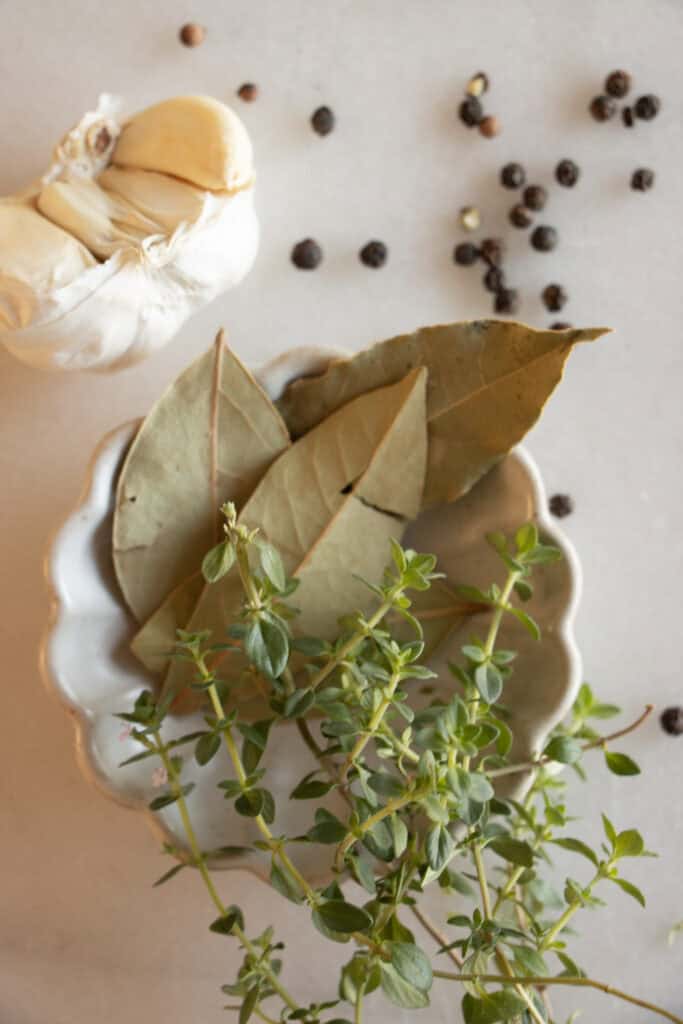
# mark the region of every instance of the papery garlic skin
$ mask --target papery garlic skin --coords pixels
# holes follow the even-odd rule
[[[34,223],[33,233],[45,232],[45,240],[31,248],[36,260],[27,259],[21,230],[3,231],[3,209],[19,206],[17,199],[0,200],[0,341],[21,360],[39,368],[64,370],[115,369],[130,365],[165,345],[192,313],[241,280],[251,268],[257,252],[259,232],[253,201],[251,147],[246,131],[233,113],[214,100],[207,106],[206,98],[188,97],[162,104],[167,129],[173,103],[180,102],[179,135],[187,123],[187,110],[199,104],[206,135],[195,136],[194,147],[223,154],[214,166],[235,188],[208,189],[155,170],[143,170],[109,164],[123,130],[112,119],[112,99],[104,97],[101,118],[89,113],[55,150],[55,161],[42,180],[26,192],[19,216]],[[181,161],[175,165],[188,174],[197,171]],[[212,103],[229,114],[218,117]],[[235,166],[225,164],[231,152]]]
[[[42,216],[30,203],[8,199],[0,201],[0,330],[17,325],[22,326],[30,323],[36,313],[36,295],[40,292],[46,293],[68,286],[89,268],[97,266],[97,262],[90,252],[80,242]]]

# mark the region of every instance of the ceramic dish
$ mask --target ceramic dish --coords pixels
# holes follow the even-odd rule
[[[111,561],[111,531],[117,473],[138,425],[131,422],[108,435],[94,453],[83,497],[56,537],[47,560],[47,575],[52,596],[52,613],[42,657],[45,678],[73,715],[79,761],[85,775],[110,797],[145,812],[169,843],[182,847],[182,831],[175,807],[153,815],[145,807],[155,793],[151,760],[120,768],[120,762],[140,750],[114,713],[129,709],[140,691],[155,683],[127,649],[136,626],[120,596]],[[451,581],[486,586],[501,576],[501,563],[484,538],[490,530],[512,531],[525,521],[535,520],[544,536],[563,550],[564,560],[539,570],[530,610],[543,629],[542,643],[537,643],[514,619],[504,625],[502,643],[519,651],[516,669],[505,690],[518,757],[525,759],[538,750],[548,732],[570,707],[581,680],[580,658],[571,632],[580,586],[580,568],[568,540],[546,519],[546,500],[538,470],[526,451],[518,447],[457,503],[431,509],[412,524],[404,541],[417,549],[434,552]],[[253,822],[237,815],[215,785],[227,772],[219,757],[200,770],[189,756],[183,778],[198,783],[188,802],[203,848],[247,844],[256,837]],[[304,801],[286,801],[293,787],[315,765],[295,732],[295,725],[286,723],[274,730],[265,762],[278,810],[274,832],[295,835],[309,826],[311,810]],[[277,397],[291,378],[320,371],[335,353],[299,348],[262,367],[255,375],[273,399]],[[312,879],[324,876],[326,848],[302,844],[291,849]],[[452,631],[435,667],[444,668],[478,627],[474,619]],[[203,727],[201,715],[166,719],[167,735],[172,736]],[[266,860],[237,858],[226,865],[260,871]],[[439,686],[450,687],[452,677],[444,670]]]

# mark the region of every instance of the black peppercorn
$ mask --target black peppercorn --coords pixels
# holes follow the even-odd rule
[[[510,222],[516,227],[523,229],[528,228],[533,222],[533,216],[529,209],[524,204],[517,204],[510,209],[509,216]]]
[[[480,255],[479,249],[471,243],[464,242],[456,245],[453,254],[453,258],[455,263],[462,266],[469,266],[475,263],[478,259]]]
[[[559,321],[555,321],[550,326],[550,330],[560,331],[567,330],[572,328],[572,324],[567,322]]]
[[[558,234],[556,229],[550,226],[544,225],[540,225],[534,229],[530,237],[532,247],[538,251],[547,252],[553,250],[556,246],[558,242]]]
[[[645,192],[652,188],[656,176],[652,170],[645,168],[639,168],[634,171],[631,178],[631,189]]]
[[[371,240],[360,250],[359,257],[362,263],[369,267],[376,269],[382,267],[385,263],[388,257],[388,251],[387,247],[383,242],[376,240]]]
[[[332,110],[326,106],[321,106],[315,110],[311,117],[311,124],[315,132],[321,136],[325,136],[331,133],[335,126],[335,116]]]
[[[611,96],[619,99],[625,97],[629,91],[631,86],[631,77],[626,71],[620,70],[615,70],[608,75],[605,82],[605,91]]]
[[[500,267],[492,266],[487,271],[483,279],[484,287],[491,292],[496,293],[502,290],[505,286],[505,276],[503,271]]]
[[[660,717],[660,722],[664,731],[671,735],[683,735],[683,707],[672,706],[664,710]]]
[[[518,292],[514,289],[503,288],[496,293],[494,301],[494,309],[496,313],[506,314],[510,315],[514,314],[518,311],[519,303],[519,299]]]
[[[480,248],[481,256],[489,265],[498,266],[501,264],[504,254],[504,244],[502,240],[497,238],[486,238],[481,243]]]
[[[469,127],[473,127],[479,124],[484,116],[482,104],[476,96],[469,96],[460,104],[459,111],[459,115],[462,122]]]
[[[551,513],[558,518],[563,518],[571,514],[574,510],[574,504],[570,495],[558,493],[552,496],[549,501],[549,508]]]
[[[641,119],[649,121],[656,117],[660,109],[661,103],[660,99],[656,96],[652,94],[647,94],[638,98],[634,106],[635,116]]]
[[[237,95],[245,102],[251,102],[255,101],[258,95],[258,87],[255,83],[247,82],[240,86]]]
[[[602,122],[609,120],[614,116],[617,110],[616,102],[610,97],[605,95],[601,95],[594,98],[591,103],[589,108],[591,113],[595,120]]]
[[[503,166],[500,173],[500,180],[502,185],[507,188],[512,189],[520,188],[525,184],[526,176],[524,168],[518,163],[511,162]]]
[[[482,118],[479,123],[479,131],[481,135],[487,138],[493,138],[500,134],[501,128],[500,123],[495,116],[490,115]]]
[[[564,306],[568,300],[568,296],[561,285],[552,283],[546,286],[542,293],[542,299],[547,309],[552,312],[559,312]]]
[[[542,186],[536,185],[529,185],[524,189],[523,196],[524,205],[529,209],[538,212],[544,209],[547,199],[547,192]]]
[[[626,106],[622,110],[621,114],[623,123],[626,127],[630,128],[634,126],[635,121],[633,111],[631,107]]]
[[[291,260],[297,268],[304,270],[312,270],[318,267],[322,260],[323,256],[322,250],[316,241],[310,238],[306,238],[295,245],[291,252]]]
[[[563,159],[557,165],[555,171],[555,176],[558,183],[565,187],[573,187],[578,181],[580,174],[580,170],[577,164],[572,159]]]

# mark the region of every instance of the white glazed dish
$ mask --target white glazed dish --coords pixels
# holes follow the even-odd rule
[[[120,768],[119,763],[141,749],[127,735],[115,713],[129,710],[140,690],[155,686],[155,678],[144,670],[127,648],[137,627],[119,593],[111,558],[111,530],[117,472],[139,423],[126,424],[105,437],[94,453],[82,498],[55,538],[47,559],[46,571],[52,599],[50,622],[42,651],[43,677],[74,717],[78,760],[84,775],[109,797],[145,813],[168,844],[184,847],[182,827],[174,806],[154,815],[145,808],[155,794],[151,760]],[[573,621],[580,593],[580,567],[574,549],[547,516],[547,505],[540,474],[529,454],[519,446],[456,504],[432,508],[409,527],[403,542],[438,555],[440,567],[453,582],[485,586],[501,575],[501,564],[484,537],[491,530],[513,531],[524,522],[534,519],[544,537],[561,548],[564,560],[539,570],[530,610],[541,626],[543,636],[540,645],[514,620],[503,626],[501,642],[519,652],[515,671],[506,688],[517,757],[525,760],[541,747],[546,734],[569,710],[581,681],[581,660],[573,638]],[[256,836],[254,822],[239,816],[215,785],[227,772],[219,757],[199,770],[188,749],[183,779],[198,783],[187,801],[203,849],[248,845]],[[295,836],[310,825],[310,809],[305,802],[286,800],[294,785],[315,765],[291,722],[274,729],[264,762],[278,810],[274,831]],[[298,348],[263,366],[255,375],[273,399],[292,378],[321,371],[336,351]],[[299,865],[314,880],[327,873],[326,848],[301,843],[291,849]],[[459,646],[481,627],[471,619],[450,635],[446,646],[433,663],[437,670],[458,657]],[[204,726],[201,715],[168,718],[165,725],[169,738]],[[266,860],[237,856],[219,865],[250,870],[264,877]],[[440,674],[439,686],[450,686],[447,669]]]

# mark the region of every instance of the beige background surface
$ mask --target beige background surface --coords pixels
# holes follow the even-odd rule
[[[1,2],[0,192],[10,192],[42,169],[54,140],[105,90],[124,93],[131,110],[170,94],[199,90],[229,100],[242,80],[259,82],[260,101],[240,108],[256,146],[263,243],[257,266],[244,285],[194,319],[169,348],[140,367],[114,376],[48,376],[27,369],[0,352],[0,538],[0,753],[0,1024],[126,1024],[224,1020],[218,985],[232,973],[233,947],[205,931],[212,914],[195,879],[185,874],[168,890],[149,888],[164,866],[155,840],[136,816],[106,801],[82,781],[75,762],[70,722],[40,681],[36,659],[47,612],[41,561],[50,536],[77,498],[90,452],[104,431],[145,410],[168,381],[226,325],[239,355],[255,363],[291,345],[319,342],[357,347],[419,324],[488,314],[477,273],[450,263],[459,206],[478,201],[494,234],[512,197],[497,186],[497,169],[509,158],[524,161],[532,178],[549,184],[556,160],[571,155],[584,171],[576,191],[554,190],[546,219],[561,232],[561,246],[549,257],[532,253],[521,233],[513,238],[512,274],[525,295],[522,317],[535,324],[548,322],[537,295],[549,280],[560,280],[572,295],[566,319],[614,326],[613,337],[574,356],[563,387],[529,442],[551,491],[568,490],[578,509],[565,526],[585,564],[585,591],[577,628],[588,676],[600,693],[634,715],[650,699],[662,706],[683,700],[680,666],[681,486],[681,218],[683,195],[681,118],[683,10],[678,0],[526,0],[441,0],[176,2]],[[683,913],[680,867],[683,740],[670,739],[653,720],[629,745],[645,770],[639,779],[618,781],[596,766],[596,786],[575,793],[581,811],[607,810],[619,826],[639,824],[662,859],[635,864],[630,875],[648,892],[649,913],[615,892],[609,909],[585,920],[578,953],[583,962],[595,957],[594,974],[683,1012],[680,972],[683,943],[667,948],[666,931]],[[315,993],[329,954],[296,912],[244,875],[223,879],[225,899],[240,899],[255,928],[272,919],[291,946],[286,973],[302,996]],[[657,91],[665,103],[659,120],[631,131],[590,121],[585,108],[607,71],[620,65],[634,72],[638,92]],[[481,66],[494,78],[489,105],[505,122],[502,137],[488,143],[461,127],[454,113],[468,75]],[[586,1020],[640,1022],[643,1014],[595,995],[576,1000],[564,995],[558,1007],[584,1006]],[[325,264],[314,275],[298,274],[287,261],[291,243],[310,233],[325,247]],[[355,251],[370,237],[384,238],[392,248],[389,264],[376,274],[359,266]],[[308,114],[322,101],[335,107],[339,130],[323,141],[308,129]],[[176,28],[190,17],[209,26],[206,45],[190,52],[176,43]],[[659,178],[652,194],[631,193],[627,180],[638,165],[652,166]],[[453,993],[445,988],[435,1001],[434,1019],[453,1020]]]

